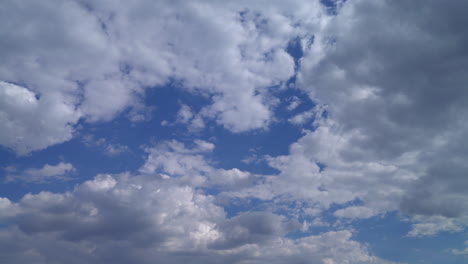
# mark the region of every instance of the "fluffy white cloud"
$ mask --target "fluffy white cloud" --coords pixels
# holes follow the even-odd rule
[[[144,165],[140,168],[140,172],[147,174],[158,173],[164,174],[172,177],[176,177],[190,185],[197,186],[222,186],[225,188],[231,188],[240,187],[252,184],[255,178],[251,173],[234,168],[228,170],[214,167],[210,158],[206,155],[214,149],[215,144],[201,140],[196,140],[188,146],[180,142],[174,140],[161,143],[155,146],[148,147],[144,150],[148,153],[148,157]]]
[[[279,175],[264,176],[260,184],[234,192],[229,193],[230,196],[243,197],[253,197],[280,202],[291,202],[300,201],[305,202],[305,206],[293,209],[304,215],[310,215],[309,210],[313,211],[327,209],[334,203],[339,204],[345,204],[357,201],[364,202],[369,211],[360,217],[371,216],[398,209],[399,203],[405,194],[406,187],[417,178],[417,174],[399,166],[399,160],[379,160],[365,159],[367,153],[354,146],[354,142],[361,139],[362,135],[355,131],[341,134],[339,128],[329,120],[316,121],[321,124],[316,130],[307,132],[300,140],[290,146],[290,154],[276,157],[267,157],[270,166],[280,171]],[[339,212],[337,216],[345,216],[356,209],[349,208]],[[365,155],[359,159],[349,159],[355,155]],[[352,218],[356,218],[355,212]]]
[[[66,180],[70,179],[70,174],[74,173],[76,170],[71,163],[60,162],[59,164],[53,165],[46,164],[41,168],[31,168],[19,171],[12,167],[8,167],[6,170],[7,174],[5,178],[5,182],[20,181],[32,183],[42,183],[59,180]]]
[[[37,94],[21,86],[1,81],[0,82],[0,144],[15,150],[19,154],[26,154],[33,150],[46,148],[47,146],[63,142],[72,138],[74,129],[73,126],[78,120],[80,116],[76,111],[72,99],[57,93]]]
[[[299,228],[297,221],[267,212],[253,212],[243,213],[231,218],[226,218],[224,209],[214,204],[214,197],[202,193],[173,179],[160,178],[156,175],[132,176],[127,174],[113,175],[104,174],[77,186],[70,192],[56,194],[47,192],[26,195],[15,204],[4,198],[0,199],[0,213],[2,224],[7,226],[0,230],[0,257],[6,263],[78,263],[151,263],[155,260],[166,263],[297,263],[312,262],[316,263],[333,261],[337,263],[389,263],[370,255],[365,247],[352,239],[349,231],[330,232],[298,239],[285,238],[284,235]]]
[[[149,110],[143,104],[144,89],[164,85],[170,80],[188,91],[210,98],[211,102],[202,109],[193,123],[194,127],[203,128],[203,119],[212,119],[229,130],[237,132],[266,128],[273,119],[272,110],[275,104],[270,95],[270,91],[294,75],[295,67],[293,59],[285,50],[289,42],[299,36],[310,37],[321,25],[326,18],[324,9],[319,2],[296,1],[286,4],[280,1],[260,2],[241,1],[228,4],[210,1],[181,2],[173,1],[137,1],[116,3],[112,1],[86,1],[55,0],[46,3],[8,0],[2,4],[3,10],[0,23],[4,25],[0,31],[0,55],[2,62],[0,69],[0,92],[4,100],[0,101],[1,127],[0,144],[23,154],[69,140],[73,135],[73,126],[81,119],[90,122],[107,121],[130,108],[130,119],[134,121],[147,119]],[[25,94],[25,98],[13,98]]]

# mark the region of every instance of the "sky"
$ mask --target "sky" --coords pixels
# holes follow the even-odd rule
[[[130,1],[52,0],[46,1],[4,0],[0,6],[0,263],[11,264],[197,263],[258,264],[282,263],[301,264],[462,264],[468,261],[468,31],[468,0],[356,0],[338,1],[282,0],[226,1],[205,0],[185,1],[141,0]]]

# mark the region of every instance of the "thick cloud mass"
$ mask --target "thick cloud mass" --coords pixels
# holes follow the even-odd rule
[[[397,206],[405,212],[412,214],[457,218],[465,224],[468,216],[466,166],[468,151],[465,139],[468,135],[468,97],[466,69],[468,65],[468,39],[464,26],[468,21],[463,11],[468,7],[466,1],[372,1],[358,0],[347,3],[338,11],[339,15],[329,22],[302,61],[300,78],[301,88],[320,104],[327,104],[330,118],[334,123],[307,135],[291,149],[294,154],[297,146],[305,149],[306,156],[328,165],[324,175],[336,174],[337,178],[348,174],[357,174],[350,182],[352,186],[367,182],[370,190],[356,190],[352,192],[355,197],[368,200],[370,204],[383,201],[389,201],[388,209]],[[324,136],[325,144],[317,142],[315,138]]]
[[[266,212],[255,212],[243,213],[231,218],[226,218],[224,209],[214,204],[214,197],[200,192],[186,185],[179,183],[177,179],[155,175],[140,176],[122,175],[98,175],[95,179],[79,185],[71,192],[56,194],[46,192],[25,195],[18,203],[13,203],[3,197],[0,201],[0,221],[8,226],[0,231],[0,257],[4,263],[103,263],[152,263],[156,260],[162,263],[301,263],[309,262],[318,263],[390,263],[369,255],[365,247],[351,239],[351,231],[330,232],[295,240],[289,239],[282,236],[301,227],[298,223],[281,216]]]

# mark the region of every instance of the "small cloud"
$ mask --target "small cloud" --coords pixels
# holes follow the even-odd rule
[[[302,102],[297,96],[293,96],[290,100],[290,102],[288,106],[287,105],[287,110],[292,111],[298,107]]]
[[[118,155],[122,153],[126,152],[129,150],[128,146],[120,144],[108,144],[106,148],[105,147],[105,152],[107,155],[112,156]]]
[[[116,156],[125,152],[129,152],[129,147],[125,145],[118,143],[110,143],[104,138],[100,138],[96,139],[93,135],[84,135],[83,138],[83,143],[88,147],[96,147],[101,148],[106,155],[111,156]]]
[[[291,124],[298,125],[302,125],[314,119],[314,126],[316,122],[320,122],[323,117],[324,113],[326,110],[326,106],[321,105],[317,105],[311,109],[298,114],[293,117],[288,119],[288,120]]]
[[[191,109],[188,105],[184,104],[182,104],[177,114],[177,117],[176,122],[178,123],[187,124],[194,116],[194,115]]]
[[[307,122],[313,118],[315,113],[314,112],[313,110],[309,110],[296,115],[293,117],[288,119],[289,122],[295,125],[302,125]]]
[[[196,144],[196,147],[193,149],[197,152],[210,152],[214,150],[215,146],[214,144],[203,140],[197,139],[193,142]]]
[[[61,162],[55,165],[46,164],[41,168],[32,168],[21,171],[17,171],[15,168],[9,167],[5,169],[8,173],[6,177],[5,182],[10,182],[21,181],[29,183],[44,183],[55,180],[70,180],[69,174],[76,172],[76,170],[72,164],[68,163]]]
[[[334,212],[334,216],[344,218],[359,219],[363,219],[372,217],[378,214],[377,213],[376,211],[370,208],[363,206],[352,206],[342,209],[340,209]]]
[[[463,255],[468,256],[468,247],[467,248],[460,250],[454,249],[453,248],[451,252],[453,253],[451,254],[458,255]]]

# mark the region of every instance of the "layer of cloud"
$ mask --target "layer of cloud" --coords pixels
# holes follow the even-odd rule
[[[94,263],[152,263],[156,260],[165,263],[300,263],[308,262],[321,263],[390,263],[371,256],[363,245],[351,239],[352,234],[348,231],[329,232],[299,239],[290,239],[283,236],[301,227],[298,223],[283,216],[265,212],[250,212],[227,218],[223,209],[214,203],[214,197],[202,193],[175,180],[154,175],[140,176],[132,176],[127,174],[113,175],[102,174],[91,180],[76,186],[71,192],[54,194],[47,192],[26,195],[15,204],[4,197],[0,201],[0,220],[5,227],[0,230],[0,256],[4,263]]]
[[[46,164],[41,168],[31,168],[19,171],[15,168],[11,167],[6,168],[6,173],[5,182],[9,182],[18,181],[30,183],[44,183],[57,181],[64,180],[71,180],[71,174],[77,171],[74,166],[70,163],[61,162],[55,165]]]

